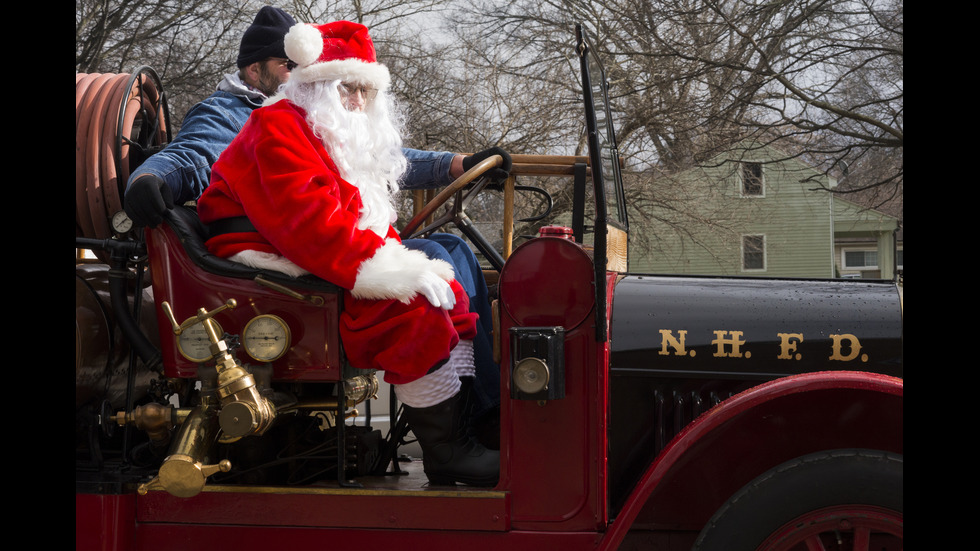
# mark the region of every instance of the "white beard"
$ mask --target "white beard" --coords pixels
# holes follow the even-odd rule
[[[389,228],[397,219],[393,198],[398,189],[398,181],[407,169],[407,162],[401,150],[401,135],[389,114],[389,100],[382,91],[370,102],[364,112],[352,112],[343,107],[337,88],[337,82],[318,82],[305,85],[313,93],[290,99],[306,110],[314,132],[319,136],[344,179],[359,189],[362,205],[358,225],[358,229],[368,229],[383,237],[387,235]]]

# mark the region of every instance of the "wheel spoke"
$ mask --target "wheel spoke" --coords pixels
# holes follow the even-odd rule
[[[805,539],[805,544],[808,551],[826,551],[826,549],[822,542],[819,534],[815,534]]]
[[[899,551],[902,547],[901,543],[903,535],[901,514],[872,507],[861,507],[852,505],[813,511],[788,523],[781,529],[776,531],[764,544],[759,547],[759,551],[794,551],[805,549],[809,551],[837,551],[841,550],[854,551],[870,551],[874,537],[876,549],[879,544],[885,545],[882,549]]]
[[[867,526],[857,526],[854,531],[853,551],[869,551],[870,545],[871,528]]]

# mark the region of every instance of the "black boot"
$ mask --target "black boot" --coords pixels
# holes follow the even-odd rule
[[[499,477],[499,452],[487,449],[474,438],[468,428],[464,414],[465,400],[461,392],[437,405],[423,408],[404,407],[405,419],[418,440],[423,453],[423,468],[430,482],[437,485],[452,485],[458,482],[475,486],[495,486]]]
[[[474,434],[478,441],[484,445],[489,450],[500,450],[500,410],[499,406],[495,406],[485,413],[470,422],[474,427]]]
[[[470,433],[483,445],[490,450],[499,450],[499,406],[496,406],[481,414],[477,414],[478,401],[474,387],[473,377],[460,377],[461,387],[460,393],[465,403],[464,410],[464,418]]]

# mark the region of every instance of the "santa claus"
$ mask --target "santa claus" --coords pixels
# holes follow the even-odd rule
[[[341,20],[323,25],[297,24],[285,36],[285,52],[297,66],[279,94],[257,110],[213,166],[210,184],[198,201],[199,217],[214,230],[207,244],[212,253],[253,266],[299,275],[310,272],[347,290],[341,320],[341,337],[350,363],[357,368],[381,370],[405,408],[405,417],[422,446],[424,470],[432,483],[495,485],[499,470],[499,453],[482,447],[467,431],[465,395],[460,392],[460,376],[473,376],[473,355],[468,343],[476,333],[476,315],[468,311],[468,296],[455,280],[451,265],[404,246],[392,226],[397,216],[391,199],[408,164],[401,149],[400,119],[389,93],[390,73],[378,60],[366,26]]]

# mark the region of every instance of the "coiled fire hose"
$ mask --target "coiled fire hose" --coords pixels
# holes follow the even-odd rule
[[[161,83],[153,69],[144,66],[131,73],[110,74],[106,73],[76,74],[76,237],[103,239],[112,238],[111,218],[123,209],[123,199],[128,179],[133,170],[147,157],[170,141],[169,111]]]
[[[131,255],[128,248],[137,246],[135,242],[111,239],[115,236],[111,223],[112,217],[123,211],[123,201],[129,176],[143,161],[170,141],[169,110],[161,82],[153,69],[143,66],[131,73],[109,74],[76,74],[76,248],[89,248],[87,242],[104,242],[103,246],[91,247],[92,252],[103,262],[110,265],[109,275],[110,295],[116,324],[136,353],[150,369],[156,369],[161,359],[155,344],[144,334],[136,320],[140,318],[138,300],[132,307],[127,297],[127,260]],[[134,378],[135,369],[128,369],[128,378]],[[130,396],[126,404],[132,405]]]

